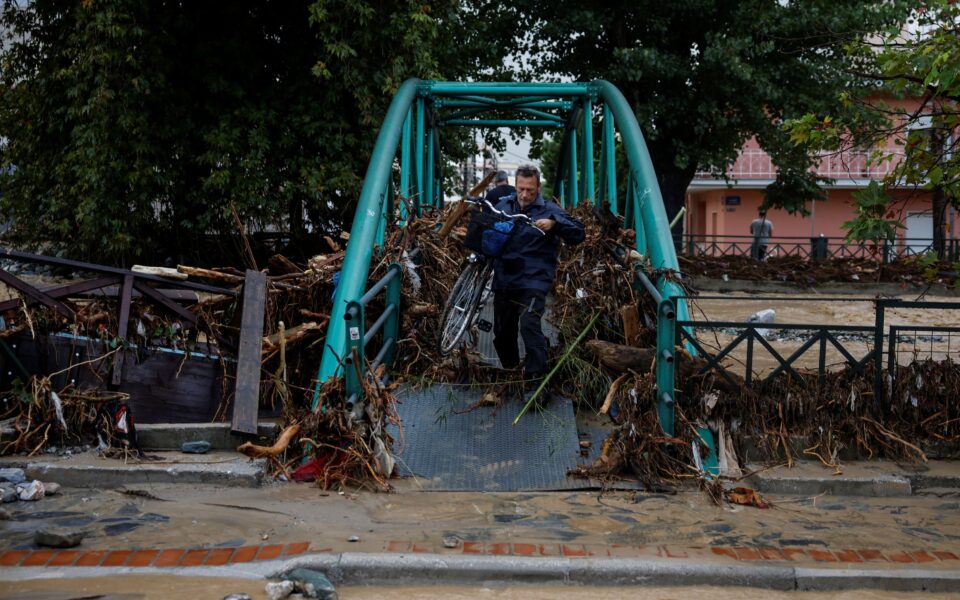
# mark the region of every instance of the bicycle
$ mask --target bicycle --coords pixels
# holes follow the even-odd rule
[[[545,236],[543,231],[533,226],[532,220],[523,213],[512,215],[496,209],[490,202],[479,198],[467,198],[466,202],[480,207],[479,211],[473,211],[464,244],[473,251],[467,256],[467,264],[454,285],[441,314],[438,349],[441,356],[447,356],[457,347],[466,332],[476,324],[480,330],[487,332],[492,329],[492,323],[478,319],[490,295],[494,260],[500,256],[509,244],[518,226],[528,226]]]

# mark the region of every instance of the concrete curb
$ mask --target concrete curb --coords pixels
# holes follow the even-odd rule
[[[265,473],[265,464],[263,460],[249,461],[245,458],[239,458],[226,464],[163,464],[137,463],[135,468],[124,468],[109,464],[91,466],[66,463],[44,462],[27,462],[23,467],[28,478],[44,481],[54,481],[65,487],[109,489],[131,485],[168,483],[187,484],[213,484],[232,487],[259,487]]]
[[[341,553],[218,567],[142,568],[121,567],[63,568],[36,567],[0,568],[0,580],[107,576],[121,574],[162,573],[186,576],[212,576],[246,578],[276,578],[295,568],[309,568],[324,572],[337,585],[416,584],[567,584],[587,586],[688,586],[695,585],[742,586],[778,590],[830,591],[860,589],[877,589],[912,592],[951,592],[960,589],[960,572],[953,570],[909,569],[814,568],[785,566],[701,564],[687,561],[674,562],[652,559],[595,559],[563,558],[473,557],[427,554]]]
[[[888,497],[909,496],[913,493],[909,477],[891,474],[873,474],[866,476],[834,476],[826,472],[821,476],[781,472],[773,473],[759,473],[748,478],[749,482],[756,486],[760,492],[773,494],[786,495],[814,496],[826,493],[837,496]]]

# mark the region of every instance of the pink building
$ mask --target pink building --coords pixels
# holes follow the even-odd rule
[[[705,172],[698,173],[688,189],[686,205],[685,231],[687,242],[684,252],[697,251],[712,254],[729,252],[735,242],[738,249],[748,248],[750,240],[738,236],[750,236],[749,223],[757,217],[764,190],[776,178],[776,169],[769,157],[752,139],[743,148],[736,162],[728,172],[730,184]],[[766,216],[774,226],[771,253],[783,253],[798,244],[809,250],[811,237],[827,237],[832,251],[842,244],[846,232],[841,225],[855,216],[852,193],[864,188],[872,181],[884,178],[902,154],[902,149],[891,142],[884,150],[894,156],[893,161],[870,164],[868,152],[849,152],[824,157],[817,169],[818,173],[835,181],[826,187],[827,199],[823,201],[807,201],[808,216],[793,215],[781,210],[770,210]],[[899,234],[898,253],[920,253],[930,245],[933,235],[930,192],[904,188],[894,191],[899,220],[904,225]],[[953,208],[947,208],[947,239],[956,239],[954,224],[957,217]]]

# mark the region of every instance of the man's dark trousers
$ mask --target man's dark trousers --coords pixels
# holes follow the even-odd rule
[[[512,369],[519,366],[518,327],[525,346],[524,373],[526,378],[539,378],[545,375],[547,363],[546,340],[541,328],[541,321],[545,305],[546,291],[531,289],[499,290],[495,292],[494,305],[494,345],[503,368]]]

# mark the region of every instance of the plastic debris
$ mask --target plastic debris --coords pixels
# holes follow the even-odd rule
[[[764,309],[749,316],[746,320],[747,323],[770,324],[774,323],[776,314],[775,309]],[[770,330],[765,328],[757,328],[756,333],[762,337],[767,338]]]
[[[338,600],[338,594],[334,585],[323,572],[317,571],[312,569],[298,568],[285,575],[285,579],[293,581],[296,585],[296,589],[304,595],[311,598],[318,598],[322,600]]]
[[[202,441],[196,441],[184,442],[181,447],[181,451],[185,453],[196,454],[206,454],[211,448],[210,442],[201,440]]]

